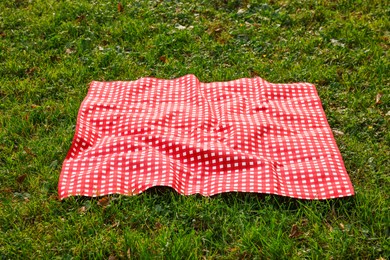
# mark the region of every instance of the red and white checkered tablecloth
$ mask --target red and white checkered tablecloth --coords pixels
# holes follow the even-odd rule
[[[168,186],[185,195],[197,193],[208,196],[224,192],[250,192],[274,194],[305,199],[326,199],[353,195],[354,191],[314,85],[308,83],[272,84],[260,78],[244,78],[227,82],[201,83],[193,74],[172,80],[142,78],[136,81],[92,82],[88,93],[79,110],[76,131],[71,147],[63,165],[59,183],[59,195],[61,199],[74,195],[99,196],[116,193],[130,195],[138,194],[153,186]]]

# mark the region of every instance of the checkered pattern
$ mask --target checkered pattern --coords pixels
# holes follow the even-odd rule
[[[129,195],[138,194],[153,186],[170,186],[180,193],[188,195],[197,193],[208,196],[228,191],[266,193],[305,199],[325,199],[354,195],[352,186],[314,86],[307,83],[283,84],[272,84],[260,78],[245,78],[227,82],[201,83],[193,74],[172,80],[145,78],[128,82],[92,82],[88,93],[79,110],[76,133],[70,150],[63,164],[59,185],[60,199],[75,195],[96,196],[117,193]]]

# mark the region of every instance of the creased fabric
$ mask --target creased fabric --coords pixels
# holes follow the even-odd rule
[[[75,135],[70,149],[63,164],[58,190],[61,199],[71,196],[99,196],[116,193],[128,195],[138,194],[153,186],[168,186],[185,195],[198,193],[207,196],[225,192],[250,192],[274,194],[305,199],[326,199],[353,195],[354,191],[314,85],[308,83],[272,84],[260,78],[244,78],[227,82],[202,83],[192,74],[177,79],[169,80],[150,78],[142,78],[136,81],[92,82],[88,93],[79,110]]]

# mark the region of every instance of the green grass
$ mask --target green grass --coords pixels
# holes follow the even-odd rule
[[[115,259],[126,258],[209,259],[266,258],[385,259],[390,257],[390,142],[389,23],[390,9],[385,0],[236,1],[122,1],[123,11],[119,13],[117,1],[12,0],[0,2],[0,259],[106,258]],[[212,197],[182,196],[170,189],[155,188],[135,197],[113,196],[107,207],[98,206],[98,199],[74,198],[57,201],[57,187],[61,166],[74,134],[78,109],[91,80],[133,80],[146,76],[173,78],[190,73],[195,74],[202,82],[221,81],[258,75],[271,82],[310,82],[316,85],[331,127],[343,133],[335,136],[356,192],[354,197],[324,201],[304,201],[274,196],[229,193]],[[380,102],[375,101],[380,92]]]

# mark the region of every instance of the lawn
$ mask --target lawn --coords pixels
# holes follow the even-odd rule
[[[164,1],[62,0],[11,0],[0,2],[0,259],[106,258],[112,260],[126,258],[205,259],[286,259],[318,258],[333,259],[390,259],[390,83],[389,78],[390,8],[386,0],[239,1]],[[262,194],[228,193],[211,197],[183,196],[168,188],[155,188],[136,196],[112,195],[109,199],[73,197],[59,202],[57,195],[57,186],[62,164],[73,138],[78,110],[92,80],[133,80],[144,77],[174,78],[193,73],[203,82],[232,80],[237,78],[259,76],[271,82],[310,82],[315,84],[356,193],[353,197],[321,201],[309,201]]]

